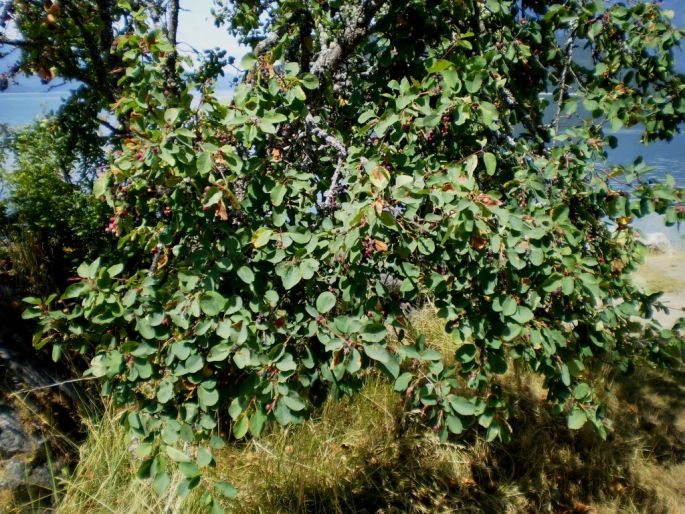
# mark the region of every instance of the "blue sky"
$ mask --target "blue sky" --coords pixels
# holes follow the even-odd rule
[[[249,50],[239,45],[236,40],[229,35],[226,30],[215,26],[210,12],[214,0],[181,0],[181,8],[178,39],[181,44],[179,50],[185,53],[191,53],[191,47],[199,51],[209,48],[219,47],[227,50],[228,54],[236,57],[237,61]],[[685,8],[683,4],[684,0],[663,0],[659,2],[664,8],[673,10],[675,14],[674,19],[676,26],[685,27]],[[43,90],[37,79],[23,79],[22,84],[32,90]],[[681,50],[679,62],[681,71],[685,71],[685,55]],[[0,62],[0,69],[4,68]]]
[[[181,11],[179,19],[179,32],[178,37],[179,41],[190,45],[200,51],[204,49],[218,47],[226,49],[231,56],[240,57],[247,52],[246,48],[239,46],[235,39],[228,35],[225,29],[216,27],[210,12],[213,0],[181,0]]]
[[[227,49],[229,54],[239,57],[248,51],[244,47],[240,47],[234,39],[227,35],[226,31],[215,27],[210,12],[214,0],[181,0],[182,11],[179,26],[180,40],[188,43],[198,49],[211,48],[217,46]],[[674,21],[676,26],[685,27],[685,9],[683,5],[684,0],[661,0],[660,4],[667,9],[673,10],[675,14]]]

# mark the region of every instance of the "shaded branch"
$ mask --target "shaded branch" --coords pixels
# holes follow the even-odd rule
[[[106,95],[109,101],[114,101],[114,95],[109,85],[106,67],[102,57],[103,49],[99,47],[93,36],[95,35],[84,25],[81,10],[69,0],[63,0],[64,7],[78,29],[80,33],[89,56],[96,76],[96,80],[92,87],[105,88]],[[108,47],[103,51],[110,52],[110,48]]]

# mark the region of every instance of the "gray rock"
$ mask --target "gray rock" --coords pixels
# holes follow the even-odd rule
[[[0,458],[7,458],[22,453],[27,453],[32,451],[34,447],[34,443],[30,435],[27,434],[21,422],[18,418],[18,412],[7,407],[2,407],[0,411]]]
[[[35,466],[31,469],[27,480],[26,478],[26,483],[30,486],[40,487],[46,489],[51,489],[53,485],[53,475],[52,471],[47,463],[41,465]]]
[[[653,232],[645,235],[642,239],[643,244],[645,244],[648,248],[656,253],[663,254],[669,254],[673,252],[673,246],[670,240],[664,233],[660,232]]]
[[[24,485],[27,477],[27,466],[23,458],[19,456],[16,456],[0,464],[0,490],[14,490]]]

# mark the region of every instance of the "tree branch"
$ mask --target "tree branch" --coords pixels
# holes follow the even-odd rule
[[[565,59],[560,81],[560,85],[559,96],[557,104],[557,108],[554,120],[554,127],[555,135],[559,134],[561,116],[564,100],[568,86],[567,81],[569,70],[572,64],[574,46],[577,27],[575,23],[571,26],[571,30],[566,44]]]
[[[314,133],[316,136],[325,141],[327,145],[332,147],[339,153],[342,158],[346,158],[348,154],[348,150],[342,142],[322,129],[316,122],[314,118],[310,113],[305,117],[305,122],[310,131]]]
[[[18,47],[27,47],[31,46],[32,42],[28,41],[8,38],[4,36],[0,36],[0,45],[6,45]]]
[[[336,199],[339,187],[338,182],[340,178],[342,168],[349,152],[345,145],[339,140],[321,128],[316,122],[312,115],[308,114],[305,119],[306,126],[310,131],[325,142],[325,144],[337,151],[339,156],[336,168],[331,178],[331,183],[328,189],[323,195],[324,201],[321,206],[327,209],[333,209],[336,204]]]
[[[285,32],[285,27],[283,26],[275,32],[270,34],[256,44],[253,50],[253,54],[258,57],[266,52],[278,42],[281,37]]]
[[[104,92],[108,100],[114,102],[114,96],[113,92],[109,86],[107,71],[102,56],[103,49],[99,47],[97,43],[94,39],[94,34],[86,28],[82,18],[82,12],[79,7],[73,4],[71,0],[63,0],[63,4],[67,12],[80,32],[85,47],[92,62],[92,65],[96,78],[94,82],[94,87],[105,88]],[[108,46],[104,51],[108,53],[112,50]],[[73,58],[74,62],[78,62],[78,59]]]
[[[373,18],[385,3],[385,0],[366,0],[353,10],[350,16],[351,22],[344,28],[340,37],[327,47],[320,50],[317,55],[311,67],[311,72],[318,75],[333,71],[340,65],[341,61],[351,53],[355,48],[373,29],[371,23]]]
[[[178,21],[180,7],[179,0],[169,0],[167,7],[167,23],[166,32],[167,38],[173,49],[167,60],[166,67],[166,76],[169,87],[172,91],[176,91],[178,88],[178,84],[176,67],[178,54],[177,53],[177,43]]]

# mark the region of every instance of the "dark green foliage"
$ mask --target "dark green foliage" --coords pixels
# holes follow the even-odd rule
[[[6,168],[0,176],[4,197],[2,203],[3,210],[2,227],[4,253],[8,253],[16,275],[34,275],[18,277],[28,282],[28,288],[64,287],[77,265],[84,259],[91,259],[109,245],[101,227],[108,216],[104,206],[79,185],[72,182],[75,166],[73,160],[65,158],[63,148],[70,140],[64,137],[57,122],[53,119],[47,119],[7,134],[3,146],[3,153],[6,157]],[[21,254],[12,251],[15,246],[27,246],[29,253],[39,261],[36,269],[22,265]]]

